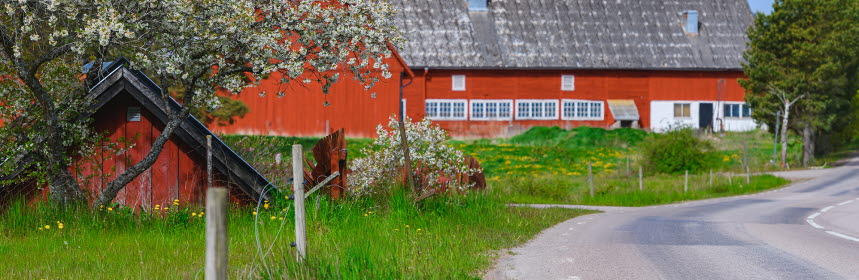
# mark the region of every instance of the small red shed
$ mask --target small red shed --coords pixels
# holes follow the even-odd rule
[[[87,157],[77,159],[73,167],[73,172],[83,189],[95,197],[117,175],[144,158],[149,152],[154,141],[160,134],[168,120],[168,110],[177,111],[180,105],[170,97],[163,98],[165,93],[142,72],[126,68],[124,58],[107,66],[105,76],[91,91],[89,97],[93,103],[90,116],[96,131],[104,134],[109,142],[118,143],[119,149],[109,149],[104,145]],[[169,206],[176,198],[182,203],[199,203],[204,201],[207,173],[206,163],[207,145],[207,136],[212,138],[212,161],[214,186],[230,188],[231,198],[235,201],[255,200],[259,198],[265,189],[272,186],[270,182],[234,152],[193,116],[189,116],[176,130],[163,149],[154,165],[145,171],[120,191],[114,201],[132,208],[150,209],[156,205]],[[13,186],[0,186],[0,194],[39,194],[40,186],[30,183]],[[17,173],[7,174],[5,178],[11,178],[24,171],[19,169]],[[41,194],[47,195],[47,188],[42,188]],[[28,160],[26,155],[18,160]]]

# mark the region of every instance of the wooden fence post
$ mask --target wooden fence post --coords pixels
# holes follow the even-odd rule
[[[594,197],[593,175],[592,170],[592,166],[591,162],[588,162],[588,180],[590,192],[590,196],[593,197]]]
[[[228,190],[225,188],[207,188],[206,205],[206,256],[205,279],[210,280],[216,280],[227,279],[228,258],[227,247],[227,221],[228,215],[227,211],[228,195]]]
[[[709,187],[712,188],[714,183],[713,180],[713,173],[712,169],[710,169],[709,174]]]
[[[300,144],[292,145],[294,198],[295,212],[295,233],[297,253],[297,262],[302,263],[306,256],[306,233],[305,206],[304,177],[303,163],[302,159],[303,155],[303,150]]]
[[[688,192],[689,176],[689,172],[687,169],[685,172],[685,173],[684,192]]]
[[[732,172],[728,172],[727,175],[728,177],[729,185],[732,185],[733,184],[732,179],[733,175]]]
[[[639,187],[640,191],[643,191],[643,167],[641,166],[639,166]]]
[[[746,166],[746,180],[748,186],[749,184],[750,186],[751,182],[750,167],[748,166]]]
[[[213,186],[212,162],[212,139],[211,135],[207,135],[206,137],[207,143],[207,152],[206,156],[207,162],[207,188],[212,188]]]

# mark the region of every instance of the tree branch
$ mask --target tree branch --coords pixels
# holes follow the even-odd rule
[[[152,166],[159,156],[164,146],[176,128],[180,126],[184,121],[189,113],[190,109],[188,106],[183,106],[179,113],[172,116],[171,117],[162,133],[158,136],[152,145],[151,149],[144,159],[134,165],[130,168],[126,170],[112,181],[108,185],[99,195],[92,207],[96,207],[109,204],[116,197],[117,193],[133,180],[139,176],[144,171]],[[168,106],[168,104],[163,105]]]

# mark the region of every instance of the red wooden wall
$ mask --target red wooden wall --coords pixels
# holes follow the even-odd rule
[[[276,73],[262,81],[259,88],[249,88],[236,95],[232,95],[226,92],[220,92],[245,103],[251,110],[242,118],[237,118],[233,124],[209,124],[213,131],[226,134],[295,136],[323,136],[344,127],[348,137],[375,137],[376,125],[387,123],[390,116],[399,112],[399,92],[400,74],[406,71],[403,63],[395,55],[386,61],[392,74],[391,79],[383,79],[373,87],[367,90],[349,74],[342,74],[339,81],[332,86],[328,94],[323,94],[320,85],[316,83],[305,84],[298,81],[287,83],[280,83],[282,76]],[[278,96],[277,92],[285,92],[283,97]],[[260,92],[265,92],[264,96],[260,96]]]
[[[724,80],[723,101],[742,101],[745,93],[736,81],[744,76],[740,71],[709,72],[695,71],[645,71],[559,70],[442,70],[430,69],[429,71],[415,70],[415,83],[405,89],[404,97],[407,105],[407,115],[415,120],[424,117],[424,99],[578,99],[587,100],[632,99],[638,108],[640,116],[640,125],[644,128],[649,128],[650,112],[650,100],[716,100],[720,80]],[[557,126],[568,128],[585,125],[599,127],[607,127],[615,122],[606,103],[605,106],[605,118],[601,121],[573,121],[559,120],[521,120],[503,121],[435,121],[439,125],[448,130],[456,137],[503,137],[513,135],[534,126]],[[575,91],[561,91],[561,78],[563,74],[575,74]],[[466,91],[451,91],[452,75],[466,75]]]

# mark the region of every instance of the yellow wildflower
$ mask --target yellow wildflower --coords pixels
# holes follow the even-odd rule
[[[113,211],[113,208],[112,207],[108,207],[107,210],[109,211]]]
[[[197,215],[197,213],[196,212],[192,212],[191,216],[192,215],[194,217],[198,216]]]
[[[203,216],[204,214],[204,212],[200,212],[199,215],[199,216]]]
[[[253,211],[255,212],[252,212],[253,215],[257,215],[257,212]]]
[[[50,229],[51,228],[50,225],[45,225],[44,228],[46,229]]]
[[[283,221],[281,220],[285,219],[283,217],[279,217],[279,220]]]
[[[63,229],[64,227],[64,225],[63,224],[59,224],[58,227],[59,229]]]
[[[267,203],[266,203],[262,206],[266,209],[270,208],[269,207],[269,204]]]
[[[275,216],[271,216],[270,219],[273,220],[277,218]]]

